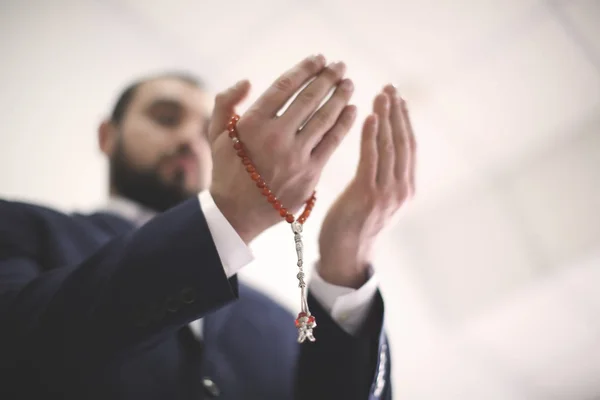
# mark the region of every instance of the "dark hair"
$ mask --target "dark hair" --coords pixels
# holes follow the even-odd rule
[[[202,89],[203,85],[201,80],[189,73],[177,72],[168,72],[142,78],[128,85],[121,93],[118,98],[112,111],[110,119],[114,124],[118,125],[122,122],[138,88],[144,84],[158,79],[169,78],[180,80]]]

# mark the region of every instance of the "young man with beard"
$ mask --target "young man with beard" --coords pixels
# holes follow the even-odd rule
[[[185,75],[167,74],[138,81],[122,93],[111,116],[99,127],[99,145],[110,164],[110,200],[107,208],[91,215],[68,215],[30,204],[0,201],[0,358],[3,399],[39,398],[74,399],[352,399],[391,398],[389,347],[383,331],[383,304],[370,265],[371,246],[387,220],[412,195],[415,145],[404,103],[391,85],[375,97],[373,113],[364,122],[360,162],[356,176],[329,211],[321,229],[319,265],[309,285],[308,305],[318,322],[315,342],[299,344],[293,316],[262,294],[237,282],[236,273],[253,259],[247,245],[264,230],[281,221],[239,161],[226,130],[229,119],[251,88],[245,80],[218,95],[211,118],[207,115],[210,101],[199,82]],[[278,78],[238,121],[238,132],[252,161],[281,203],[295,213],[312,194],[325,163],[354,122],[356,107],[348,105],[353,89],[342,62],[326,65],[323,55],[308,57]],[[299,95],[281,116],[277,113],[299,89]],[[319,109],[319,105],[333,88],[335,94]]]

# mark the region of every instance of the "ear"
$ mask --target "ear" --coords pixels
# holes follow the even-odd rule
[[[104,120],[100,125],[98,131],[98,142],[100,150],[107,156],[111,157],[115,149],[118,137],[118,131],[114,123],[108,120]]]

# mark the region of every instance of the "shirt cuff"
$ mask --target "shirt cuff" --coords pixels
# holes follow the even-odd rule
[[[254,260],[254,256],[251,250],[241,238],[221,212],[215,203],[209,191],[208,190],[201,192],[198,196],[201,209],[204,215],[227,278],[231,278],[243,268]]]
[[[368,316],[376,297],[378,286],[377,280],[372,268],[369,269],[369,280],[358,289],[334,285],[327,282],[319,275],[317,267],[311,278],[309,285],[311,293],[343,330],[352,335],[357,335]]]

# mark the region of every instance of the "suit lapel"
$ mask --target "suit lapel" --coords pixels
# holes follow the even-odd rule
[[[102,226],[106,230],[116,235],[120,235],[128,232],[134,229],[134,224],[116,215],[109,213],[103,212],[99,212],[88,216],[89,219],[96,224]]]

